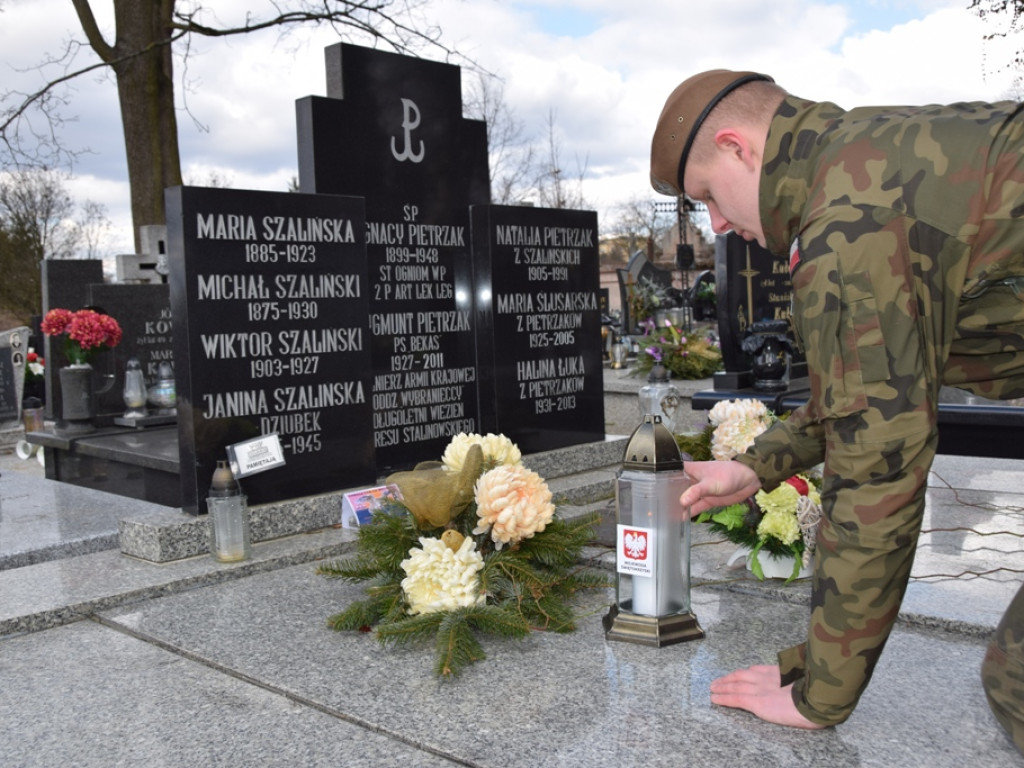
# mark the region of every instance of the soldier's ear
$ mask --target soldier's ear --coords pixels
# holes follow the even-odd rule
[[[735,157],[748,167],[753,168],[755,164],[755,157],[753,145],[746,133],[740,129],[732,128],[722,128],[714,135],[715,146],[720,151]]]

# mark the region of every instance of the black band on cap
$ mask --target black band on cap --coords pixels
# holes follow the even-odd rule
[[[741,77],[727,85],[712,98],[698,116],[693,127],[690,131],[679,162],[677,173],[677,185],[680,192],[684,192],[684,170],[689,151],[702,124],[714,107],[725,97],[735,89],[747,83],[755,81],[765,81],[774,82],[769,76],[753,73]]]

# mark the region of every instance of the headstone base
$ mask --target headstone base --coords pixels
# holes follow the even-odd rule
[[[161,563],[209,554],[208,516],[190,516],[179,510],[169,510],[165,513],[119,520],[119,544],[123,554],[152,562]],[[249,508],[251,536],[253,542],[264,541],[340,525],[342,493],[330,494],[256,506]]]
[[[527,455],[522,458],[525,465],[545,478],[558,505],[582,506],[614,495],[614,473],[621,464],[628,439],[620,436],[591,443]],[[120,549],[123,554],[156,563],[162,563],[209,554],[207,515],[195,516],[170,508],[165,511],[120,520],[118,525]],[[252,542],[258,542],[340,526],[344,490],[275,503],[249,507]]]
[[[24,429],[19,423],[16,427],[10,427],[0,428],[0,452],[9,452],[13,451],[18,442],[24,438]]]

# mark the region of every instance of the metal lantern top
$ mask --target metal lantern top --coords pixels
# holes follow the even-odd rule
[[[673,435],[663,424],[660,416],[648,414],[634,432],[627,445],[622,469],[650,472],[683,470],[683,462],[681,453]]]

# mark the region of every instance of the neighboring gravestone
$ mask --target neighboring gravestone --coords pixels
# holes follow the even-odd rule
[[[453,434],[479,431],[474,330],[474,294],[469,225],[469,205],[489,202],[486,124],[463,118],[459,67],[340,43],[326,49],[327,97],[309,97],[296,101],[300,190],[307,192],[356,195],[366,197],[368,273],[370,306],[369,329],[373,346],[373,439],[380,473],[439,457]]]
[[[755,242],[748,242],[732,232],[716,239],[716,306],[723,361],[725,373],[715,374],[715,389],[732,389],[750,386],[752,382],[750,378],[751,359],[740,347],[748,331],[754,323],[771,320],[788,320],[791,313],[792,289],[787,261],[773,255]],[[803,362],[803,356],[798,356],[792,362],[799,364]],[[800,375],[802,368],[798,365],[793,375]]]
[[[30,329],[25,326],[0,332],[0,431],[16,428],[20,422],[27,352]]]
[[[242,479],[243,490],[254,505],[374,483],[371,399],[372,376],[366,319],[368,315],[364,204],[359,198],[183,187],[167,190],[171,306],[176,322],[174,336],[183,507],[190,513],[202,512],[217,459],[226,459],[225,446],[261,435],[279,434],[287,465]]]
[[[44,259],[41,264],[42,276],[42,302],[44,316],[50,309],[61,308],[75,311],[89,305],[88,286],[103,283],[103,266],[101,260],[64,260]],[[59,369],[69,363],[64,350],[65,337],[44,336],[43,355],[46,362],[44,374],[47,395],[45,406],[45,417],[52,419],[59,417],[62,412],[62,401],[59,382]],[[101,370],[105,363],[102,354],[97,356],[97,370]],[[98,380],[94,389],[101,389],[103,382]]]
[[[477,334],[482,431],[504,433],[526,453],[605,439],[597,217],[594,212],[486,205],[471,209],[478,304]]]
[[[173,363],[172,329],[169,288],[166,284],[102,284],[88,286],[89,305],[99,308],[117,320],[123,331],[121,343],[107,355],[114,382],[97,396],[97,414],[99,418],[119,416],[126,411],[123,392],[127,362],[133,357],[139,360],[147,385],[153,385],[157,381],[159,364],[164,361]]]

